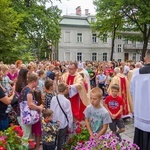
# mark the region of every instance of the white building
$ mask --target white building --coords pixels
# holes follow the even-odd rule
[[[102,39],[98,38],[96,33],[92,33],[92,31],[90,27],[90,22],[95,20],[94,19],[96,18],[88,13],[88,9],[85,10],[85,15],[81,15],[81,8],[80,6],[76,8],[76,15],[65,15],[60,23],[61,29],[61,36],[60,41],[58,47],[58,57],[60,61],[76,61],[74,60],[80,61],[84,61],[88,60],[93,61],[109,61],[110,59],[111,47],[111,41],[112,41],[111,37],[107,38],[104,34]],[[114,60],[120,61],[129,60],[139,61],[140,59],[142,46],[143,44],[138,42],[134,42],[128,41],[122,38],[124,33],[122,33],[121,36],[118,36],[115,41],[115,45],[114,52],[113,56]]]

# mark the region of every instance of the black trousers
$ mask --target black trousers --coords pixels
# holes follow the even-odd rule
[[[140,149],[141,150],[150,150],[150,132],[146,132],[141,130],[137,128],[135,128],[134,137],[134,143],[138,145]]]
[[[66,142],[66,138],[67,134],[68,126],[64,127],[66,128],[60,129],[59,129],[57,141],[57,150],[62,150],[60,149],[64,148],[65,142]]]
[[[57,146],[53,145],[47,145],[43,143],[42,147],[43,145],[43,150],[55,150],[55,147]]]

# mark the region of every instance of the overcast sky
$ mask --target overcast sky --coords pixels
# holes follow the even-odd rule
[[[58,5],[59,9],[62,9],[63,13],[62,11],[62,15],[71,14],[75,14],[75,9],[79,6],[81,6],[82,15],[83,14],[85,13],[85,9],[89,9],[89,13],[91,14],[95,14],[95,12],[93,4],[93,0],[60,0],[63,2],[61,3],[55,0],[53,1],[53,5]]]

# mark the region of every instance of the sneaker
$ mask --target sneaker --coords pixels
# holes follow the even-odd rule
[[[118,141],[121,142],[122,140],[122,139],[119,133],[117,131],[116,134],[117,138],[118,136]]]

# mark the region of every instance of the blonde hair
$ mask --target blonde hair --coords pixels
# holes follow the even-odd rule
[[[58,92],[60,92],[60,93],[65,91],[67,89],[67,85],[64,83],[60,83],[58,86]]]
[[[103,94],[102,90],[100,88],[96,87],[95,87],[89,92],[95,94],[101,99]]]
[[[33,73],[29,74],[27,78],[27,82],[30,83],[34,81],[37,81],[38,79],[38,75],[36,73]]]

